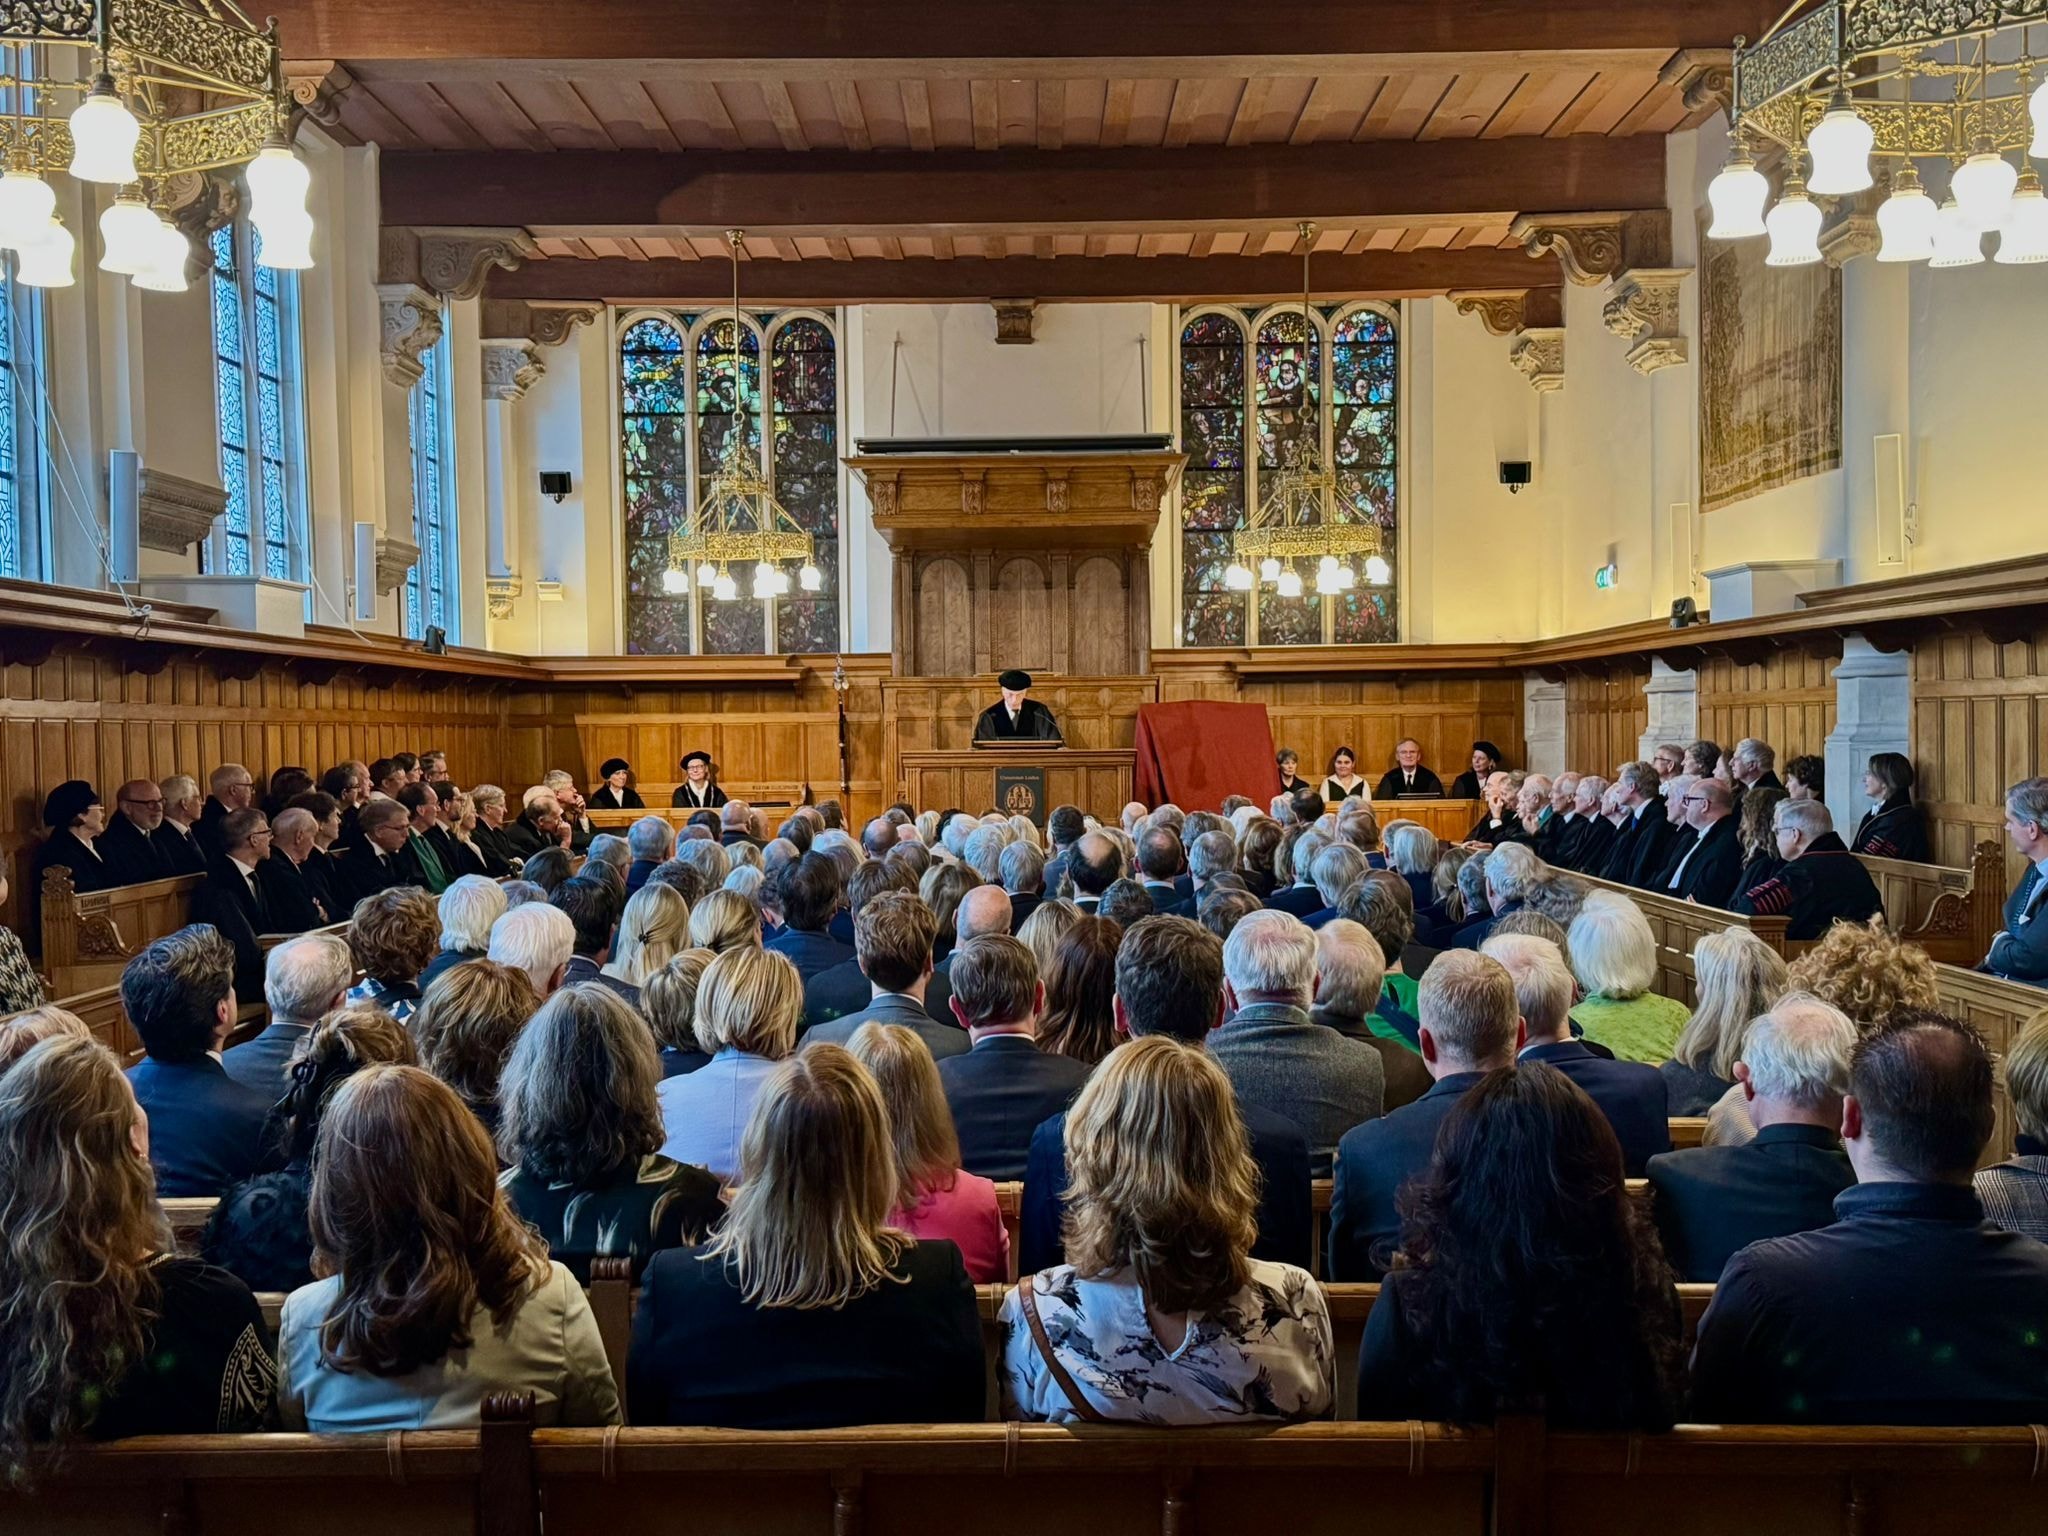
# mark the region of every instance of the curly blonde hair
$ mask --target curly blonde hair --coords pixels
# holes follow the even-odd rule
[[[358,902],[348,926],[347,940],[356,963],[371,980],[414,982],[439,953],[441,926],[437,900],[422,888],[401,885],[375,894]]]
[[[1864,924],[1836,923],[1814,947],[1793,961],[1788,970],[1789,990],[1807,990],[1839,1009],[1865,1030],[1902,1008],[1940,1009],[1936,966],[1926,951],[1895,936],[1878,916]]]

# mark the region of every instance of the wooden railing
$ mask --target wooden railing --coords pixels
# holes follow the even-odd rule
[[[53,998],[66,998],[117,983],[128,960],[152,942],[187,924],[192,896],[205,876],[190,874],[96,892],[78,893],[69,867],[54,864],[44,872],[41,909],[42,965]]]
[[[1969,968],[1983,961],[2001,924],[2005,897],[2003,849],[1988,839],[1975,844],[1971,868],[1963,869],[1860,855],[1879,890],[1890,929],[1923,948],[1937,961]]]

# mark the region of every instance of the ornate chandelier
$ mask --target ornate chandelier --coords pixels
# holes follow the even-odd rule
[[[1877,213],[1881,262],[1926,262],[1937,268],[1981,264],[1985,235],[1998,235],[1995,260],[2006,265],[2048,262],[2048,198],[2028,158],[2048,156],[2048,73],[2031,54],[2028,24],[2048,20],[2042,0],[1962,0],[1937,6],[1888,0],[1797,0],[1773,29],[1752,48],[1736,39],[1730,160],[1708,189],[1713,218],[1708,238],[1728,240],[1769,235],[1768,265],[1795,266],[1817,263],[1823,214],[1815,198],[1853,195],[1873,186],[1872,157],[1894,162],[1889,193]],[[1787,168],[1778,201],[1765,212],[1772,188],[1754,158],[1767,145],[1787,152]],[[1919,161],[1933,162],[1946,191],[1939,203],[1922,183]]]
[[[128,275],[142,289],[183,292],[191,244],[166,216],[169,183],[177,177],[244,164],[263,264],[280,268],[310,268],[312,220],[304,205],[310,179],[287,139],[289,105],[274,27],[258,28],[229,0],[32,0],[8,6],[0,30],[4,110],[0,112],[0,246],[16,252],[18,280],[29,286],[62,287],[73,282],[74,238],[57,215],[50,175],[59,172],[120,190],[99,219],[102,270]]]
[[[1226,587],[1235,591],[1249,591],[1262,582],[1287,599],[1302,596],[1305,582],[1297,563],[1314,565],[1316,593],[1328,596],[1354,588],[1358,577],[1353,564],[1363,555],[1365,579],[1372,585],[1386,585],[1391,576],[1377,524],[1352,518],[1341,505],[1335,474],[1324,462],[1320,448],[1320,423],[1298,439],[1299,454],[1270,475],[1260,508],[1232,537],[1233,558],[1225,573]],[[1310,307],[1309,263],[1317,226],[1304,220],[1296,228],[1302,244],[1303,289],[1301,309],[1306,336],[1312,341],[1316,333]]]
[[[741,345],[746,333],[740,306],[739,277],[744,232],[728,230],[733,279],[732,346],[734,428],[726,436],[718,464],[685,528],[669,535],[669,564],[663,575],[663,590],[672,595],[688,591],[691,561],[696,562],[695,581],[719,601],[734,601],[740,593],[729,567],[752,565],[752,597],[786,596],[792,585],[783,563],[802,562],[797,581],[806,593],[822,590],[822,574],[815,564],[812,538],[774,496],[744,426],[746,404]]]

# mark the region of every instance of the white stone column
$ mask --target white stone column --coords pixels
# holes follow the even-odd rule
[[[1652,658],[1650,677],[1644,688],[1648,706],[1647,727],[1639,741],[1638,757],[1649,761],[1658,745],[1666,743],[1685,745],[1698,738],[1697,674],[1691,670],[1674,670],[1659,658]]]
[[[1548,682],[1537,672],[1524,673],[1524,731],[1526,747],[1526,765],[1529,771],[1554,777],[1565,770],[1567,745],[1566,696],[1564,684]]]
[[[1861,789],[1863,772],[1870,756],[1881,751],[1911,755],[1910,655],[1904,651],[1887,653],[1879,651],[1858,633],[1844,637],[1843,657],[1834,674],[1837,697],[1837,726],[1827,737],[1825,749],[1827,801],[1838,833],[1848,838],[1868,806]]]

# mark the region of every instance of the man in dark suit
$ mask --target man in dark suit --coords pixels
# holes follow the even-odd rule
[[[643,887],[654,871],[674,853],[674,831],[664,817],[646,816],[633,823],[627,834],[628,851],[631,857],[626,880],[626,894],[628,900]]]
[[[1053,808],[1047,819],[1046,832],[1050,852],[1044,873],[1044,890],[1048,897],[1057,896],[1065,876],[1071,850],[1086,832],[1085,818],[1080,809],[1070,803]]]
[[[1680,856],[1662,887],[1664,893],[1705,906],[1725,908],[1730,901],[1743,864],[1733,792],[1728,785],[1713,777],[1695,781],[1682,797],[1686,820],[1696,839]]]
[[[1094,913],[1103,895],[1123,874],[1122,854],[1118,845],[1099,833],[1088,833],[1076,842],[1068,857],[1068,872],[1073,884],[1076,904],[1084,913]]]
[[[1175,882],[1185,868],[1184,851],[1179,836],[1164,827],[1151,827],[1137,837],[1137,861],[1144,889],[1152,901],[1154,912],[1162,912],[1183,900]]]
[[[875,998],[873,984],[861,966],[856,942],[854,956],[805,979],[803,1031],[865,1010]],[[916,895],[916,882],[902,866],[871,859],[856,867],[846,889],[846,908],[838,915],[846,918],[849,940],[857,937],[858,914],[872,900],[885,892],[902,891]],[[949,1014],[933,1016],[957,1033]]]
[[[1698,1422],[1920,1425],[2021,1425],[2048,1419],[2048,1380],[2037,1341],[2043,1295],[2048,1295],[2048,1245],[1989,1225],[1972,1186],[1973,1174],[1994,1126],[1994,1065],[1983,1041],[1969,1026],[1939,1014],[1903,1008],[1862,1034],[1853,1050],[1842,1116],[1843,1142],[1859,1182],[1836,1197],[1831,1226],[1752,1244],[1731,1258],[1699,1327],[1687,1419]]]
[[[220,835],[222,822],[230,812],[254,806],[255,784],[250,770],[240,764],[227,763],[215,768],[209,779],[210,794],[193,831],[210,862],[225,852]]]
[[[315,851],[316,823],[309,810],[287,806],[273,821],[270,857],[257,864],[256,880],[272,933],[300,933],[344,919],[326,908],[307,866]]]
[[[1480,952],[1504,965],[1512,977],[1525,1038],[1519,1057],[1551,1065],[1583,1089],[1605,1115],[1619,1140],[1627,1177],[1643,1177],[1649,1158],[1671,1150],[1666,1083],[1657,1068],[1642,1063],[1604,1059],[1570,1034],[1570,1013],[1576,986],[1556,943],[1524,935],[1505,935],[1489,939]]]
[[[1624,766],[1618,781],[1622,786],[1621,801],[1630,818],[1622,825],[1603,877],[1614,882],[1647,888],[1665,864],[1676,833],[1667,816],[1667,805],[1660,793],[1655,770],[1647,764],[1635,763]]]
[[[163,1197],[218,1197],[234,1184],[262,1170],[268,1161],[263,1132],[272,1100],[232,1079],[219,1058],[236,1023],[235,952],[229,941],[207,924],[194,924],[154,942],[128,963],[120,983],[122,1006],[148,1054],[126,1073],[148,1122],[149,1158],[157,1174],[157,1193]]]
[[[175,874],[202,873],[206,867],[207,857],[193,830],[204,803],[197,782],[189,775],[178,774],[160,781],[160,791],[164,799],[163,819],[152,839],[164,852]]]
[[[1859,858],[1848,851],[1833,830],[1829,809],[1820,801],[1782,801],[1774,810],[1774,833],[1779,854],[1786,862],[1776,876],[1755,886],[1733,903],[1733,910],[1747,915],[1786,916],[1788,940],[1819,939],[1838,921],[1863,922],[1883,912],[1881,894]]]
[[[1014,935],[1044,900],[1044,858],[1040,851],[1028,842],[1017,841],[1004,848],[998,862],[1002,888],[1009,897],[1011,910],[1011,931]]]
[[[572,954],[561,984],[596,983],[611,990],[638,1011],[640,1004],[640,988],[603,972],[603,966],[609,961],[621,907],[615,888],[605,880],[580,875],[560,884],[550,898],[551,904],[568,915],[575,930]]]
[[[1118,952],[1113,1006],[1118,1036],[1166,1035],[1198,1049],[1224,1015],[1221,941],[1187,918],[1154,917],[1142,919],[1129,929]],[[1254,1257],[1309,1267],[1313,1221],[1308,1146],[1305,1135],[1290,1119],[1240,1102],[1238,1107],[1261,1178]],[[1061,1196],[1068,1182],[1064,1142],[1065,1110],[1042,1121],[1031,1136],[1020,1215],[1019,1272],[1033,1273],[1064,1261]]]
[[[1028,740],[1060,742],[1062,735],[1050,710],[1044,705],[1027,699],[1033,680],[1027,672],[1013,669],[1002,673],[998,680],[1002,700],[984,710],[977,720],[973,736],[975,742]]]
[[[1602,804],[1610,782],[1599,775],[1580,775],[1573,787],[1572,824],[1574,830],[1562,850],[1565,866],[1576,871],[1597,875],[1604,866],[1611,850],[1616,828],[1603,811]]]
[[[169,877],[180,872],[173,864],[169,846],[158,842],[155,835],[163,823],[165,804],[160,786],[150,780],[136,780],[123,784],[116,792],[115,812],[95,845],[116,885],[133,885]]]
[[[777,878],[785,930],[765,946],[790,958],[805,981],[856,957],[854,946],[831,936],[828,929],[841,904],[842,889],[838,866],[832,858],[822,853],[807,853],[783,869]]]
[[[1332,1281],[1372,1281],[1380,1279],[1393,1255],[1401,1224],[1396,1201],[1403,1186],[1429,1166],[1439,1127],[1463,1094],[1487,1072],[1512,1065],[1521,1036],[1514,983],[1501,963],[1471,951],[1452,951],[1442,955],[1421,983],[1419,1045],[1434,1085],[1420,1099],[1352,1129],[1340,1141],[1335,1162],[1327,1268]]]
[[[380,799],[365,803],[358,815],[363,842],[338,859],[334,868],[351,914],[355,905],[366,897],[398,885],[412,883],[400,858],[409,836],[409,813],[394,800]]]
[[[1744,738],[1736,743],[1729,755],[1730,770],[1737,784],[1736,796],[1750,789],[1784,790],[1783,783],[1774,771],[1776,755],[1773,747],[1755,738]]]
[[[901,1024],[921,1037],[937,1060],[964,1054],[969,1048],[969,1038],[955,1021],[939,1022],[926,1012],[926,995],[932,972],[932,949],[937,930],[937,918],[914,891],[886,890],[864,900],[854,920],[858,965],[871,990],[867,1005],[807,1029],[802,1038],[804,1045],[819,1040],[844,1045],[864,1023]]]
[[[263,994],[264,957],[259,935],[273,931],[256,871],[271,855],[273,834],[263,813],[252,807],[234,811],[219,820],[217,835],[224,852],[209,864],[204,882],[192,897],[191,912],[194,922],[209,924],[231,943],[236,957],[234,984],[238,993],[253,1000]]]
[[[740,800],[727,800],[721,811],[721,829],[719,839],[722,845],[728,848],[742,844],[750,844],[757,847],[764,846],[763,840],[752,835],[751,829],[752,809],[748,803]]]
[[[954,942],[947,954],[936,963],[925,997],[927,1013],[938,1022],[958,1026],[952,1010],[951,963],[960,945],[972,938],[1012,932],[1011,909],[1006,893],[984,884],[967,891],[956,908],[954,926]]]
[[[1282,911],[1305,920],[1327,905],[1313,878],[1314,859],[1328,844],[1328,839],[1319,831],[1311,830],[1302,835],[1295,843],[1291,854],[1294,884],[1275,891],[1264,903],[1270,909]]]
[[[1383,1073],[1382,1107],[1389,1112],[1422,1097],[1433,1081],[1420,1055],[1408,1043],[1416,1038],[1416,1023],[1400,1014],[1385,988],[1384,951],[1372,932],[1354,921],[1339,917],[1316,931],[1316,996],[1310,1010],[1311,1021],[1372,1047],[1380,1056]],[[1381,1017],[1381,1011],[1390,1009],[1401,1024]]]
[[[270,1011],[270,1021],[256,1037],[226,1051],[221,1063],[230,1078],[274,1104],[289,1088],[289,1064],[294,1050],[324,1015],[343,1006],[354,977],[354,961],[346,940],[331,934],[307,934],[280,944],[267,953],[262,995]]]
[[[1543,862],[1530,847],[1521,843],[1502,842],[1485,855],[1484,878],[1486,885],[1488,914],[1457,929],[1447,948],[1456,949],[1478,949],[1502,918],[1522,909],[1527,892],[1544,872]]]
[[[1729,1258],[1752,1242],[1820,1228],[1834,1222],[1834,1199],[1857,1179],[1840,1144],[1842,1097],[1857,1029],[1842,1012],[1805,994],[1793,994],[1753,1023],[1744,1036],[1743,1059],[1734,1066],[1758,1134],[1748,1143],[1676,1150],[1650,1159],[1646,1171],[1666,1254],[1680,1280],[1710,1284],[1719,1278]]]
[[[2010,979],[2048,985],[2048,777],[2034,777],[2014,785],[2007,795],[2005,828],[2016,850],[2028,861],[2028,870],[2005,903],[2002,929],[1994,939],[1982,968]]]
[[[1395,746],[1396,766],[1383,775],[1374,792],[1374,799],[1380,801],[1392,800],[1405,796],[1442,796],[1443,788],[1440,778],[1422,763],[1422,745],[1413,738],[1404,738]]]
[[[1064,1110],[1088,1079],[1089,1067],[1074,1059],[1040,1052],[1032,1037],[1045,994],[1031,950],[1005,933],[981,936],[962,943],[952,957],[952,1012],[971,1039],[970,1050],[939,1062],[940,1080],[958,1132],[964,1169],[993,1180],[1017,1180],[1024,1176],[1031,1136],[1045,1119]]]

